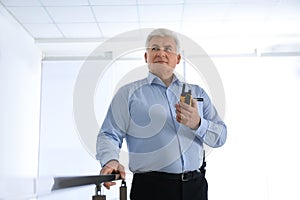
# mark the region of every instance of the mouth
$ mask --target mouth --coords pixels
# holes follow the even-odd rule
[[[162,64],[167,63],[167,61],[158,60],[158,61],[153,62],[155,63]]]

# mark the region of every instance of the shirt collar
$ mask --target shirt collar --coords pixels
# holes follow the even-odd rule
[[[158,84],[164,86],[165,88],[165,85],[161,79],[157,76],[150,72],[149,73],[147,79],[148,80],[148,84],[150,85],[154,83],[154,84]],[[175,83],[175,82],[179,82],[180,81],[174,73],[173,75],[173,79],[171,85]]]

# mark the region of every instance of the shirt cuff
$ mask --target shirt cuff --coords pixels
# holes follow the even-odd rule
[[[201,118],[201,123],[199,127],[197,127],[199,128],[195,130],[195,134],[199,137],[203,138],[203,140],[205,136],[209,126],[209,121],[205,119]]]
[[[110,161],[114,160],[117,161],[119,160],[119,157],[117,156],[106,155],[108,156],[103,156],[101,160],[100,161],[101,166],[104,167],[105,165],[106,164]]]

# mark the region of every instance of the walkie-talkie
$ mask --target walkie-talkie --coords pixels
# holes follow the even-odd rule
[[[188,92],[185,91],[185,84],[183,84],[182,91],[180,98],[180,101],[185,103],[189,105],[191,105],[192,99],[191,90],[188,90]]]

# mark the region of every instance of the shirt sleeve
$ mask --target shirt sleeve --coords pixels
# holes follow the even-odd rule
[[[120,149],[122,146],[123,139],[125,135],[128,125],[129,115],[128,106],[126,106],[127,102],[127,95],[121,95],[125,92],[118,92],[112,101],[105,118],[101,128],[97,137],[96,149],[97,153],[96,155],[96,159],[99,160],[102,167],[110,160],[119,160]]]
[[[211,147],[218,147],[222,146],[225,142],[227,137],[227,128],[225,124],[221,119],[219,116],[208,95],[203,90],[202,96],[204,97],[203,100],[203,113],[201,117],[201,122],[199,127],[195,132],[196,135],[206,144]]]

